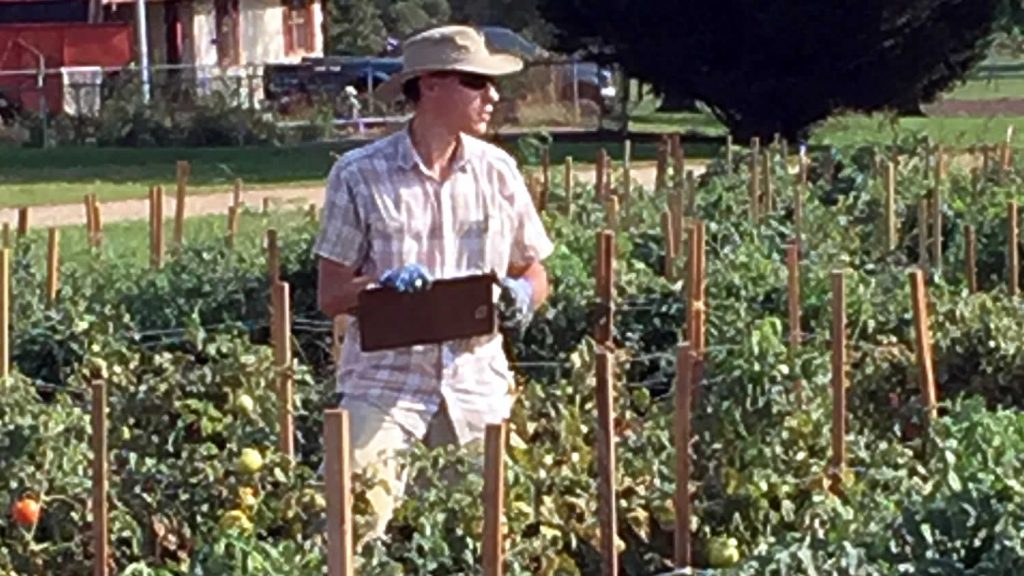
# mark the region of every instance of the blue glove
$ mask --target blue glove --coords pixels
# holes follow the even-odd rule
[[[409,264],[399,268],[385,271],[380,278],[378,283],[382,286],[392,288],[400,292],[408,293],[422,291],[429,289],[432,283],[432,280],[424,268],[417,264]]]
[[[533,287],[529,281],[523,278],[506,278],[501,279],[501,293],[498,304],[499,320],[502,327],[508,329],[523,330],[529,323],[534,312],[532,303]]]

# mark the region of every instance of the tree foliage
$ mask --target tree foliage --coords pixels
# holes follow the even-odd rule
[[[328,0],[328,14],[325,20],[325,37],[328,41],[324,52],[338,54],[376,54],[384,48],[387,38],[387,31],[384,25],[381,12],[376,3],[371,0]]]
[[[558,47],[569,50],[581,47],[620,63],[630,75],[650,83],[669,96],[692,97],[704,102],[738,138],[769,137],[776,131],[792,139],[805,129],[840,108],[869,111],[893,107],[901,108],[934,98],[982,59],[995,24],[999,0],[866,0],[854,3],[831,0],[659,0],[644,2],[642,9],[627,0],[544,0],[541,13],[559,29]]]
[[[402,39],[431,26],[444,23],[450,18],[451,10],[447,0],[329,0],[325,22],[325,36],[328,40],[326,53],[360,55],[376,55],[385,50],[389,38]]]

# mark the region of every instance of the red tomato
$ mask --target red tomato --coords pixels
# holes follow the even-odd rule
[[[19,525],[27,527],[35,525],[38,521],[40,513],[40,505],[38,501],[33,498],[23,498],[15,503],[12,510],[12,514],[15,520]]]

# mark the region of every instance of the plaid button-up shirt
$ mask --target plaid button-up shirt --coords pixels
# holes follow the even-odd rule
[[[462,136],[449,179],[441,183],[429,174],[411,143],[407,128],[346,154],[337,161],[329,174],[321,230],[314,248],[315,254],[357,269],[360,274],[378,278],[383,271],[413,263],[421,264],[433,278],[450,278],[493,270],[502,276],[511,264],[525,264],[545,259],[554,249],[513,158],[500,148],[470,136]],[[462,443],[482,436],[485,425],[508,418],[512,402],[513,378],[499,334],[436,345],[422,345],[405,349],[368,352],[360,351],[358,319],[352,318],[344,335],[337,374],[337,390],[346,396],[370,402],[391,413],[404,428],[421,438],[443,398]]]

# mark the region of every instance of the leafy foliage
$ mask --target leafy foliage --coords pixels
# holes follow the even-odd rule
[[[780,157],[771,164],[775,208],[755,224],[748,215],[746,152],[714,160],[693,194],[694,215],[707,222],[707,342],[704,377],[694,398],[691,490],[695,565],[708,567],[719,539],[735,538],[740,561],[722,574],[1013,574],[1023,569],[1024,417],[1020,414],[1024,307],[1006,296],[999,260],[1005,201],[1020,196],[1018,175],[982,174],[976,189],[958,169],[942,185],[947,246],[942,268],[929,268],[929,307],[942,416],[926,426],[920,404],[907,268],[918,262],[915,203],[929,189],[925,141],[907,140],[879,150],[863,148],[816,153],[804,200],[801,252],[801,346],[790,348],[784,247],[793,237],[794,178]],[[315,267],[310,250],[316,227],[303,220],[281,228],[283,275],[292,287],[297,461],[289,464],[277,454],[275,373],[265,329],[268,298],[265,263],[257,243],[229,250],[221,242],[191,244],[159,270],[133,268],[102,258],[67,268],[58,304],[44,304],[40,246],[21,240],[15,256],[14,340],[17,371],[0,393],[0,507],[30,493],[43,500],[42,521],[31,530],[0,519],[0,573],[84,575],[89,572],[89,417],[91,384],[99,378],[108,386],[113,563],[125,574],[322,574],[325,564],[321,413],[334,402],[327,319],[315,320]],[[566,217],[557,174],[544,218],[558,246],[548,266],[555,294],[509,351],[520,375],[506,458],[507,574],[600,574],[596,445],[595,346],[590,334],[597,307],[594,284],[595,233],[607,217],[590,187],[577,183],[574,215]],[[623,574],[653,574],[669,570],[673,539],[675,354],[686,319],[685,282],[664,279],[660,213],[668,205],[664,193],[636,188],[622,207],[616,243],[615,345],[618,547]],[[468,574],[478,572],[483,513],[480,453],[416,448],[406,456],[411,486],[385,537],[360,549],[360,574]],[[847,471],[838,483],[830,475],[832,270],[844,269],[848,358]],[[898,204],[901,234],[895,250],[883,245],[881,184],[873,158],[902,153]],[[967,294],[958,231],[967,222],[985,227],[978,246],[987,292]],[[364,529],[366,479],[356,476],[356,536]],[[249,473],[235,465],[246,448],[261,453],[263,468]]]

